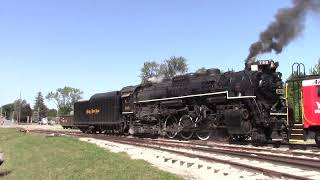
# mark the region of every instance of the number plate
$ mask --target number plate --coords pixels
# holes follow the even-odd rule
[[[276,89],[276,93],[279,94],[284,94],[284,89]]]

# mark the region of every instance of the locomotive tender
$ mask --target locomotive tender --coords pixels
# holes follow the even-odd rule
[[[281,73],[277,72],[278,63],[271,60],[264,60],[248,64],[243,71],[235,72],[232,71],[221,73],[219,69],[209,69],[204,73],[194,73],[176,76],[171,79],[165,79],[158,83],[154,83],[150,82],[133,86],[124,87],[119,91],[105,93],[93,95],[90,100],[78,102],[74,104],[74,125],[84,132],[90,133],[111,131],[115,133],[127,133],[135,135],[139,134],[158,135],[165,135],[170,138],[180,137],[187,140],[195,136],[202,140],[207,140],[217,128],[225,128],[233,139],[238,140],[250,139],[255,142],[265,142],[271,140],[288,140],[287,125],[286,104],[283,95],[283,83],[281,79]]]

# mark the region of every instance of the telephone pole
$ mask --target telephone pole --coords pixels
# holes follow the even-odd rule
[[[18,124],[20,124],[21,110],[21,90],[20,92],[19,105],[18,119]]]

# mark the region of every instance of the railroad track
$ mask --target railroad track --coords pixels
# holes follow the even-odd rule
[[[133,138],[131,139],[112,138],[102,137],[101,139],[117,143],[131,145],[146,148],[151,148],[157,150],[165,151],[193,158],[197,158],[204,161],[217,163],[227,164],[251,171],[259,172],[272,177],[276,176],[281,178],[300,179],[319,179],[320,173],[317,169],[319,166],[319,159],[316,165],[312,165],[308,160],[311,160],[302,158],[293,160],[287,157],[279,161],[276,159],[277,157],[270,158],[269,156],[263,156],[255,157],[255,155],[248,155],[248,152],[244,152],[235,154],[235,152],[230,153],[230,151],[222,150],[217,154],[215,149],[204,149],[200,147],[196,148],[192,146],[186,146],[184,145],[180,146],[176,143],[156,143],[149,140],[146,141]],[[233,155],[240,156],[247,158],[242,159],[235,157],[229,157]],[[274,161],[268,165],[265,164],[265,161]],[[258,159],[261,161],[252,161],[252,157],[254,159]],[[287,169],[284,171],[279,171],[279,169]],[[222,152],[224,155],[220,156]]]
[[[227,150],[238,149],[236,150],[255,152],[260,153],[264,153],[268,154],[269,153],[285,155],[290,156],[304,156],[315,159],[320,159],[320,151],[318,150],[305,151],[301,151],[294,149],[293,150],[289,148],[285,149],[271,148],[267,146],[265,147],[256,147],[240,145],[235,145],[223,143],[210,142],[196,141],[175,141],[164,139],[155,139],[151,141],[155,141],[171,143],[177,142],[180,144],[184,144],[188,145],[189,144],[211,148],[223,148]]]
[[[206,146],[175,142],[166,142],[156,143],[152,140],[145,143],[156,145],[160,145],[172,147],[186,148],[190,149],[194,151],[200,151],[210,153],[220,153],[232,155],[246,158],[266,160],[273,162],[289,163],[293,165],[302,166],[310,168],[316,168],[314,169],[320,168],[320,154],[316,154],[290,151],[283,151],[267,149],[263,150],[263,149],[248,148],[242,147],[236,149],[232,147],[221,145],[213,146],[215,145]]]
[[[78,132],[52,131],[35,130],[31,132],[51,134],[64,134],[72,136],[87,138],[93,138],[123,144],[159,150],[181,155],[192,158],[197,158],[204,161],[211,162],[215,162],[232,165],[233,166],[251,171],[259,172],[272,177],[276,176],[277,177],[295,179],[320,179],[320,153],[299,152],[288,150],[280,150],[252,147],[243,147],[216,143],[212,144],[197,142],[173,141],[170,140],[156,139],[129,138],[125,136],[118,136],[98,134],[85,134]]]

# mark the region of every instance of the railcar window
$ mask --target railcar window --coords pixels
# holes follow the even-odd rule
[[[318,91],[318,98],[320,98],[320,86],[317,87]]]

